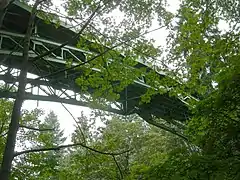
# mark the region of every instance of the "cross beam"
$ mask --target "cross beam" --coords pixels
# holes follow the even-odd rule
[[[68,58],[72,60],[72,65],[76,65],[87,60],[88,55],[98,54],[98,50],[92,48],[88,51],[78,48],[76,48],[77,42],[69,44],[58,51],[52,53],[48,56],[35,62],[31,60],[40,54],[60,45],[76,35],[76,32],[62,25],[56,29],[54,24],[47,24],[38,16],[35,25],[35,31],[31,38],[31,44],[29,54],[29,72],[37,77],[43,77],[41,76],[66,68]],[[0,62],[2,70],[0,74],[0,80],[4,83],[4,88],[0,93],[0,97],[11,98],[15,98],[16,96],[15,89],[17,88],[16,84],[18,83],[18,73],[13,73],[11,69],[20,69],[22,61],[22,51],[24,34],[26,30],[30,10],[17,1],[9,6],[3,23],[3,27],[0,31]],[[126,115],[136,113],[147,120],[153,116],[160,118],[169,118],[178,121],[184,121],[189,117],[187,104],[185,100],[190,97],[179,98],[169,97],[168,94],[161,95],[159,94],[153,97],[150,103],[141,105],[139,104],[141,96],[145,93],[148,88],[151,88],[145,81],[144,77],[140,77],[127,87],[120,94],[120,99],[115,102],[109,102],[109,106],[102,109],[116,113]],[[49,77],[46,79],[42,78],[37,80],[33,78],[28,78],[28,85],[26,89],[27,93],[25,98],[34,100],[51,101],[91,107],[91,103],[86,101],[86,97],[81,91],[79,87],[75,82],[76,78],[81,75],[81,71],[71,70],[70,75],[67,75],[63,72],[57,75]],[[140,60],[136,60],[138,63],[137,68],[147,67],[149,66]],[[159,77],[164,77],[165,73],[159,71]],[[99,71],[99,69],[93,69],[93,71]],[[110,106],[115,103],[114,107]]]

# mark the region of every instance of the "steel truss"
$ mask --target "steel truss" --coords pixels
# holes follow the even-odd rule
[[[41,24],[35,24],[35,31],[31,38],[29,57],[29,71],[26,90],[26,99],[33,100],[48,101],[66,103],[68,104],[92,107],[92,103],[88,101],[90,98],[81,92],[79,86],[75,83],[75,79],[81,75],[81,72],[76,70],[72,70],[67,73],[63,72],[60,73],[47,78],[36,78],[39,77],[43,77],[47,74],[52,73],[65,68],[68,62],[67,60],[71,59],[73,66],[85,61],[86,61],[89,55],[97,55],[97,51],[87,51],[77,48],[72,44],[65,46],[57,51],[52,53],[48,56],[33,62],[32,59],[43,53],[60,45],[59,39],[63,40],[65,37],[65,42],[69,37],[56,36],[67,32],[73,34],[75,33],[61,26],[60,30],[54,29],[49,25]],[[134,83],[126,87],[124,91],[120,93],[120,99],[115,102],[108,102],[108,107],[93,107],[124,115],[127,115],[137,113],[146,120],[154,116],[160,118],[170,117],[170,119],[181,121],[185,121],[188,117],[188,109],[186,100],[191,97],[174,98],[167,95],[156,95],[149,104],[140,105],[139,102],[141,97],[149,87],[145,82],[145,78],[142,77],[134,81]],[[11,16],[7,16],[5,24],[6,28],[0,30],[0,80],[2,83],[2,87],[0,93],[0,98],[15,98],[18,81],[19,70],[21,66],[24,34],[12,27],[20,27],[19,20],[13,20]],[[51,35],[46,35],[47,32],[52,32],[51,36],[55,36],[51,40],[46,37]],[[142,61],[138,60],[141,67],[146,67],[146,64],[140,63]],[[17,13],[15,7],[16,8],[14,4],[11,10]],[[13,24],[7,24],[7,20],[13,22]],[[165,73],[159,73],[160,76],[165,76]],[[44,31],[45,28],[50,28],[46,31]],[[26,10],[21,10],[21,14]],[[100,71],[97,69],[92,69],[95,71]]]

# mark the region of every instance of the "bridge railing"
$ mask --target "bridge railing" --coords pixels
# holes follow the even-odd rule
[[[86,55],[91,55],[96,54],[97,56],[97,53],[88,51],[78,48],[72,46],[66,45],[65,47],[61,48],[59,52],[54,52],[50,55],[44,58],[45,60],[56,63],[65,64],[66,64],[67,59],[71,59],[73,60],[72,64],[73,66],[78,64],[78,63],[86,60]],[[7,55],[20,56],[24,55],[22,54],[24,34],[20,34],[6,31],[0,30],[0,54]],[[33,58],[37,56],[38,55],[37,53],[41,54],[42,53],[48,51],[53,48],[61,45],[61,44],[53,41],[47,40],[38,36],[32,36],[31,39],[31,49],[29,52],[29,57]],[[146,84],[144,76],[138,78],[133,82],[135,83],[145,87],[146,88],[151,88],[150,86]],[[180,100],[186,104],[187,104],[187,99],[192,98],[191,96],[188,96],[184,97],[179,97]],[[163,72],[159,72],[160,75],[167,75]],[[94,71],[100,71],[99,69],[93,68]],[[142,63],[140,60],[138,62]]]
[[[23,48],[23,42],[24,34],[21,34],[9,32],[1,30],[0,31],[0,46],[1,50],[5,50],[0,52],[6,54],[12,54],[13,52],[21,52],[23,51],[18,51]],[[57,63],[61,62],[59,60],[63,61],[67,59],[71,58],[76,62],[86,61],[85,56],[88,54],[93,54],[93,52],[82,50],[84,49],[77,48],[72,46],[66,45],[66,46],[62,48],[57,52],[51,53],[52,54],[46,58],[51,58],[58,59]],[[33,55],[30,56],[33,57],[38,56],[33,54],[40,53],[50,50],[52,47],[56,47],[61,45],[62,44],[56,42],[50,41],[40,37],[36,36],[33,36],[29,39],[31,39],[31,49],[29,53]],[[17,54],[15,53],[15,55],[22,55],[18,53]],[[47,59],[53,61],[55,61],[52,59]]]

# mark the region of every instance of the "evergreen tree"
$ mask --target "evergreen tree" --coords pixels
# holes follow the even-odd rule
[[[25,179],[26,176],[29,179],[37,179],[41,180],[50,179],[59,179],[59,174],[58,170],[61,159],[64,153],[64,150],[59,150],[55,151],[48,151],[24,154],[19,157],[15,159],[16,165],[14,169],[13,177],[17,177],[20,179]],[[60,125],[57,117],[52,110],[45,118],[43,122],[39,121],[38,117],[35,119],[31,119],[30,124],[34,121],[38,121],[38,129],[43,131],[37,131],[31,132],[34,130],[23,130],[24,135],[22,136],[23,140],[22,143],[27,143],[28,141],[31,145],[27,149],[51,148],[61,145],[65,142],[66,138],[64,136],[63,130],[60,129]],[[29,119],[29,114],[24,117]]]

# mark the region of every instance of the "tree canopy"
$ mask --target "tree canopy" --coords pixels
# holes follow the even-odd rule
[[[25,37],[23,51],[23,63],[20,74],[16,100],[0,99],[0,138],[1,178],[8,179],[134,179],[218,179],[228,180],[239,179],[240,151],[240,127],[239,123],[240,101],[240,70],[239,55],[240,49],[239,36],[239,2],[230,0],[182,0],[176,14],[168,10],[166,1],[141,0],[137,1],[129,0],[120,1],[114,0],[93,1],[85,0],[64,0],[63,5],[65,13],[53,12],[54,3],[49,0],[36,0],[33,5],[28,27]],[[89,93],[88,88],[96,89],[93,94],[88,94],[89,100],[107,106],[107,101],[113,102],[119,98],[119,94],[130,84],[143,75],[150,87],[142,97],[140,103],[145,104],[150,103],[154,95],[163,94],[174,97],[191,97],[186,99],[190,115],[185,122],[174,121],[168,117],[161,119],[154,117],[145,121],[135,115],[124,117],[114,114],[103,118],[103,126],[95,126],[96,119],[102,118],[100,113],[92,113],[90,118],[81,113],[76,121],[76,128],[72,135],[71,144],[65,144],[66,139],[60,127],[56,112],[50,112],[43,121],[39,119],[44,113],[40,108],[32,111],[20,109],[24,100],[28,68],[30,41],[35,15],[40,15],[50,24],[54,19],[57,27],[60,19],[73,22],[75,30],[79,35],[76,47],[87,50],[94,48],[99,55],[91,54],[86,59],[95,59],[76,68],[83,73],[76,79],[76,83],[85,94]],[[151,32],[151,26],[155,21],[169,33],[165,47],[156,47],[153,40],[149,40],[145,35]],[[140,59],[147,62],[149,66],[145,68],[135,68],[136,61]],[[166,77],[160,78],[157,70],[165,71]],[[123,15],[118,19],[113,16],[117,13]],[[72,67],[71,60],[65,60],[69,62],[66,67]],[[92,68],[98,68],[99,72],[93,72]],[[48,54],[38,55],[35,60]],[[5,8],[1,13],[1,20],[5,12]],[[91,45],[87,44],[85,40],[92,41]],[[113,86],[113,82],[119,83]]]

